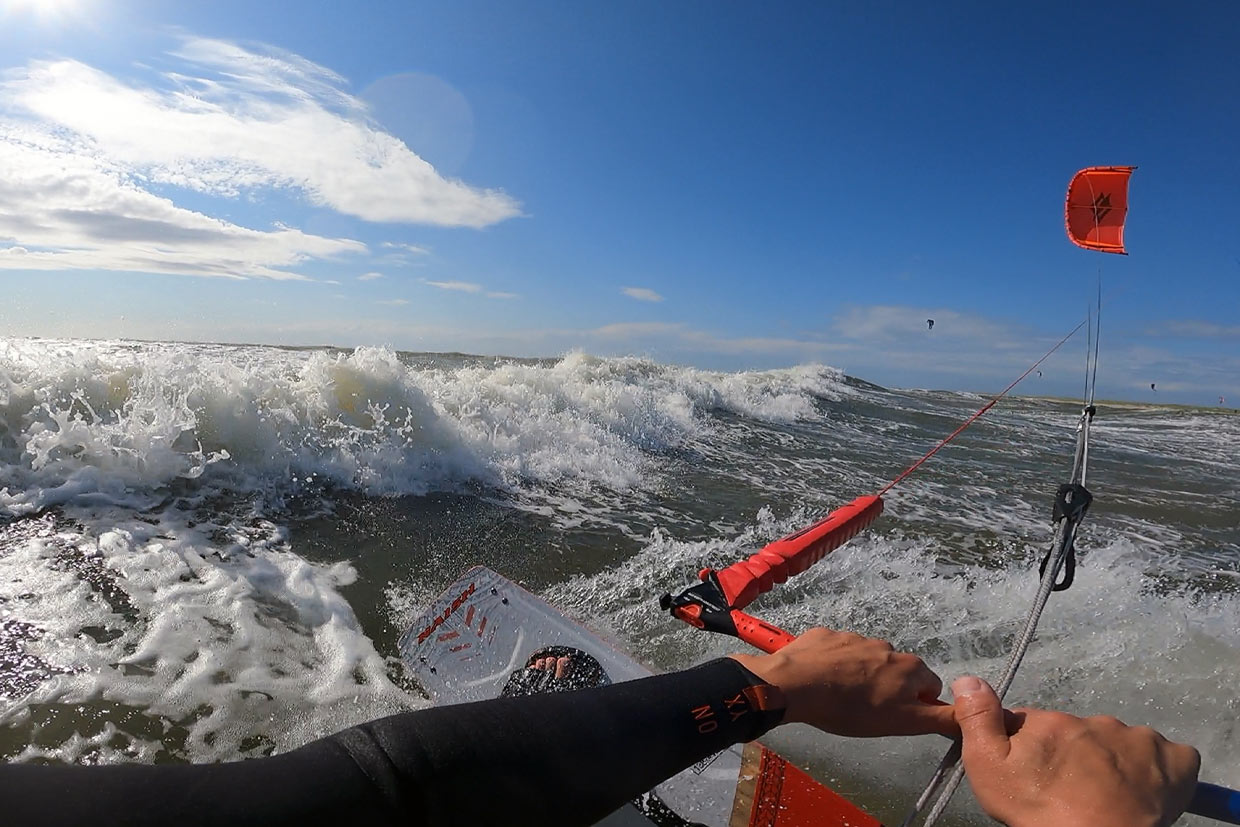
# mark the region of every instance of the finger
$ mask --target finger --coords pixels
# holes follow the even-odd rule
[[[1173,742],[1167,742],[1163,748],[1165,759],[1169,773],[1174,781],[1184,783],[1190,787],[1196,783],[1200,768],[1201,759],[1198,750],[1193,747]]]
[[[960,736],[961,728],[956,719],[955,708],[951,705],[938,701],[931,703],[921,703],[908,706],[904,709],[907,725],[901,734],[913,735],[936,734],[954,738]]]
[[[942,679],[918,658],[912,681],[916,691],[917,699],[927,702],[937,700],[941,694],[943,689]]]
[[[562,656],[556,660],[555,678],[562,679],[568,673],[571,663],[571,659],[567,656]]]
[[[1004,712],[998,697],[990,686],[979,678],[970,676],[957,679],[952,685],[955,719],[959,726],[963,742],[963,756],[967,765],[971,755],[976,759],[993,760],[1005,758],[1011,749],[1005,725]]]

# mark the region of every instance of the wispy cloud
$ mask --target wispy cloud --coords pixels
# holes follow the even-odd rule
[[[1240,325],[1224,325],[1208,321],[1194,320],[1170,320],[1149,326],[1144,333],[1150,337],[1172,338],[1223,339],[1240,339]]]
[[[383,242],[380,247],[418,255],[427,255],[431,252],[428,248],[417,245],[395,242]]]
[[[519,298],[518,294],[509,292],[489,291],[481,285],[476,283],[459,281],[442,281],[422,280],[429,286],[444,290],[483,295],[488,298],[497,299],[508,299]]]
[[[474,294],[483,292],[483,288],[480,284],[458,281],[437,281],[425,280],[424,283],[435,288],[451,291],[465,292]]]
[[[664,300],[664,297],[652,289],[640,287],[623,287],[621,290],[622,293],[634,299],[649,302],[660,302]]]
[[[638,350],[656,345],[661,349],[673,347],[698,353],[747,357],[782,357],[795,359],[818,360],[840,357],[856,350],[857,345],[792,338],[768,337],[731,337],[697,329],[683,323],[650,322],[608,324],[594,329],[575,332],[580,344],[598,345],[605,343],[612,347],[619,343],[627,343],[630,348]]]
[[[392,306],[401,306],[409,304],[409,299],[396,298],[395,299],[381,300],[377,301],[378,304]]]
[[[850,307],[836,318],[826,334],[859,346],[842,365],[849,373],[887,385],[910,387],[961,386],[983,391],[998,390],[1018,376],[1053,346],[1066,331],[1040,332],[1020,322],[1011,322],[939,308],[882,305]],[[1144,342],[1104,336],[1098,378],[1100,396],[1143,399],[1149,394],[1149,383],[1156,382],[1159,392],[1191,394],[1207,398],[1217,394],[1236,395],[1240,373],[1240,358],[1222,353],[1217,346],[1196,354],[1176,353]],[[1082,387],[1085,360],[1078,345],[1085,335],[1082,329],[1076,342],[1069,342],[1041,366],[1042,376],[1031,375],[1018,389],[1018,393],[1080,394]],[[1157,326],[1164,334],[1215,340],[1240,336],[1240,330],[1206,322],[1179,321]],[[927,330],[927,318],[935,318],[934,330]]]
[[[598,337],[625,339],[653,336],[681,336],[689,329],[684,323],[652,322],[634,322],[632,323],[616,323],[605,325],[594,329],[589,332]]]
[[[369,119],[365,105],[346,91],[343,78],[303,58],[264,47],[248,48],[217,40],[186,38],[172,55],[184,63],[177,71],[146,74],[143,81],[123,80],[75,60],[39,60],[0,73],[0,249],[14,250],[0,258],[0,267],[32,269],[82,268],[233,277],[301,278],[295,267],[309,260],[367,251],[360,241],[320,237],[281,225],[254,230],[175,203],[177,188],[224,198],[281,191],[299,195],[312,203],[370,221],[481,227],[519,214],[518,202],[499,190],[476,188],[446,177]],[[391,248],[406,253],[426,253],[421,247],[391,243]]]
[[[371,271],[358,276],[356,280],[363,281],[370,281],[380,279],[384,277],[382,273]]]
[[[873,343],[907,340],[914,336],[919,343],[928,342],[932,345],[942,339],[1002,341],[1010,337],[1011,329],[986,318],[941,308],[929,308],[891,305],[850,306],[835,318],[831,329],[833,334],[844,338]],[[926,322],[932,319],[935,323],[932,331]],[[927,334],[936,338],[927,340]]]

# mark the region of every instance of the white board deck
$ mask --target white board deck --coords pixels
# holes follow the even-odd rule
[[[435,704],[463,703],[498,697],[511,674],[524,666],[532,652],[549,645],[571,646],[594,655],[614,683],[649,676],[652,672],[606,640],[494,571],[480,566],[471,569],[446,589],[400,639],[399,648],[404,663]],[[863,827],[877,822],[764,747],[736,745],[697,764],[656,787],[658,798],[689,823],[700,823],[713,827],[746,827],[755,824],[777,827],[852,825]],[[655,823],[630,804],[600,822],[607,827],[646,827]]]

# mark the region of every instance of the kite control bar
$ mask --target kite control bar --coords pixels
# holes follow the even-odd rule
[[[701,573],[703,582],[686,588],[676,595],[664,594],[660,599],[660,608],[670,611],[677,618],[700,629],[732,635],[765,652],[773,653],[795,639],[794,635],[739,610],[730,608],[726,599],[717,572],[704,568]]]
[[[1193,796],[1186,811],[1228,824],[1240,824],[1240,791],[1204,782],[1198,782]]]
[[[800,574],[874,522],[883,511],[882,496],[914,472],[991,408],[1087,323],[1082,321],[1015,380],[963,422],[960,426],[873,495],[863,496],[833,511],[821,520],[797,532],[772,542],[751,557],[719,571],[704,569],[699,572],[701,583],[685,588],[678,595],[664,594],[660,599],[660,606],[681,620],[697,628],[734,635],[762,650],[771,652],[793,639],[792,635],[740,611],[759,596],[793,575]]]
[[[833,511],[821,520],[799,531],[770,543],[746,560],[735,563],[720,571],[703,569],[698,573],[702,582],[686,588],[676,595],[664,594],[660,599],[660,606],[682,621],[701,629],[733,635],[766,652],[773,652],[794,639],[793,635],[740,610],[759,596],[790,577],[801,573],[852,538],[875,521],[882,512],[884,503],[879,495],[862,496]]]

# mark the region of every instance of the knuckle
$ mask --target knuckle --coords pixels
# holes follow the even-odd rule
[[[1175,744],[1174,746],[1178,748],[1181,752],[1186,764],[1192,768],[1192,773],[1194,776],[1199,772],[1201,764],[1201,756],[1199,750],[1189,745]]]
[[[1086,730],[1086,722],[1068,713],[1051,710],[1037,711],[1037,716],[1051,728],[1064,731],[1066,733],[1072,733]]]
[[[918,656],[908,653],[888,651],[888,662],[895,666],[899,667],[904,671],[910,674],[921,674],[930,671]]]
[[[1110,729],[1117,729],[1126,727],[1123,721],[1114,716],[1108,715],[1100,715],[1096,716],[1091,716],[1088,720],[1091,726]]]

